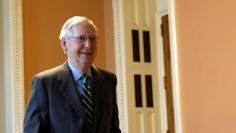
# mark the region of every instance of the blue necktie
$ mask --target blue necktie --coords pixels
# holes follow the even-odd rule
[[[91,129],[93,128],[94,116],[94,97],[92,91],[91,81],[87,75],[85,73],[82,77],[82,100],[84,107],[85,111],[86,111],[89,124],[89,125]]]

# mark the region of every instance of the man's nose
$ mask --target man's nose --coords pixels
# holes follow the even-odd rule
[[[87,47],[91,47],[92,45],[92,40],[91,42],[90,38],[87,38],[85,42],[84,41],[84,46]]]

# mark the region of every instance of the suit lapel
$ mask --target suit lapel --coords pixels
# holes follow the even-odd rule
[[[85,113],[83,109],[82,105],[80,101],[80,96],[76,88],[75,82],[74,80],[68,64],[67,61],[63,66],[63,68],[59,75],[58,76],[58,80],[61,80],[62,82],[62,83],[59,89],[64,97],[65,97],[66,101],[68,102],[78,115],[79,116],[83,118],[85,121]]]
[[[102,102],[101,104],[102,99],[104,96],[104,92],[103,88],[104,80],[103,82],[104,77],[103,76],[100,72],[99,70],[92,66],[91,69],[93,79],[94,83],[94,89],[95,105],[95,120],[94,131],[98,131],[98,129],[97,129],[99,126],[101,120],[102,114],[101,115],[102,111]]]
[[[81,99],[78,91],[77,90],[71,71],[67,62],[63,65],[63,68],[59,75],[58,76],[58,81],[59,79],[62,83],[59,89],[62,94],[65,98],[67,102],[68,102],[78,115],[78,116],[82,117],[83,120],[87,121],[86,116],[86,114],[83,108],[83,106],[80,99]],[[105,94],[103,87],[104,82],[104,78],[100,71],[94,67],[92,65],[91,69],[93,80],[94,86],[95,114],[95,119],[94,128],[93,128],[95,132],[99,130],[98,128],[101,120],[102,118],[102,104],[101,102],[104,96],[104,92]]]

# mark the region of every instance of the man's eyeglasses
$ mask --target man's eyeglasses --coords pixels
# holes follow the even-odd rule
[[[88,36],[82,35],[80,36],[71,37],[68,39],[73,39],[79,42],[80,43],[86,43],[88,40],[92,43],[94,43],[98,40],[96,39],[100,39],[96,36]]]

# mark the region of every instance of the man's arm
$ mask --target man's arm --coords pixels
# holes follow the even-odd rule
[[[41,78],[37,77],[34,77],[32,83],[32,90],[30,99],[26,109],[26,111],[24,119],[24,133],[44,133],[49,132],[48,115],[48,98],[46,90]]]

